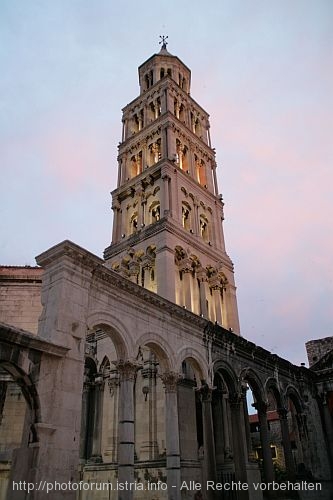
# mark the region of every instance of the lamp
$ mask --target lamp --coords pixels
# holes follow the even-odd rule
[[[147,401],[147,398],[149,391],[150,393],[149,386],[143,386],[142,389],[142,391],[145,397],[145,401]]]

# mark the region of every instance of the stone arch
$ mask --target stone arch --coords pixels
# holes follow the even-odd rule
[[[253,369],[249,367],[247,367],[242,370],[239,376],[239,379],[241,382],[244,381],[249,385],[253,393],[256,400],[257,401],[264,401],[265,399],[265,393],[264,386],[261,380]]]
[[[109,373],[111,366],[110,361],[107,355],[105,355],[100,365],[99,370],[103,375],[104,376]]]
[[[20,387],[30,413],[30,433],[29,442],[35,442],[39,441],[37,428],[36,424],[41,421],[41,408],[40,401],[37,389],[29,374],[25,371],[21,365],[22,358],[22,352],[20,346],[13,346],[9,348],[0,344],[0,367],[10,374],[14,382]],[[13,362],[14,358],[17,362]]]
[[[298,391],[293,385],[289,384],[286,389],[284,394],[284,398],[287,404],[288,399],[290,399],[294,405],[294,406],[296,410],[297,414],[301,414],[303,411],[302,399]]]
[[[170,348],[169,344],[165,341],[163,337],[155,333],[147,332],[138,339],[135,346],[135,352],[139,353],[141,347],[148,347],[156,356],[159,362],[162,372],[167,372],[172,370],[176,365],[174,352]]]
[[[275,378],[271,377],[267,379],[265,383],[265,387],[266,399],[268,399],[268,392],[271,392],[275,398],[276,404],[278,408],[282,408],[283,406],[283,401],[280,388],[279,389],[279,384]]]
[[[181,370],[181,365],[183,361],[188,361],[193,369],[196,379],[198,382],[208,381],[209,377],[208,372],[208,367],[204,357],[202,356],[200,352],[195,349],[188,347],[180,349],[177,354],[176,362],[176,366],[179,371]]]
[[[127,329],[120,320],[109,313],[104,311],[92,313],[87,319],[87,328],[92,331],[97,328],[100,328],[108,334],[115,347],[118,359],[128,359],[131,352],[133,352],[133,344],[131,340],[131,337]]]
[[[240,391],[239,383],[236,375],[232,367],[226,362],[222,360],[219,360],[214,363],[213,372],[214,376],[217,374],[221,374],[227,386],[229,393],[234,394],[238,394]]]
[[[186,201],[182,201],[181,208],[182,206],[182,211],[181,215],[182,219],[182,225],[184,229],[190,231],[191,228],[192,230],[192,208],[190,204]]]

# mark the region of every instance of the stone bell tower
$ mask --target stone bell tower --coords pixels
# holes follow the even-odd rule
[[[123,122],[122,140],[119,146],[117,187],[112,193],[112,208],[114,212],[114,219],[111,245],[105,249],[104,256],[107,266],[140,285],[195,313],[220,324],[239,334],[239,325],[232,263],[226,252],[223,231],[223,202],[217,186],[215,153],[211,146],[209,127],[209,114],[190,96],[191,72],[179,58],[169,53],[166,46],[166,37],[162,37],[162,49],[139,67],[140,95],[123,109]]]

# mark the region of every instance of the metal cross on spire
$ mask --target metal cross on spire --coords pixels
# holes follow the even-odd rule
[[[168,43],[166,40],[168,39],[168,36],[163,35],[161,36],[160,34],[160,39],[159,44],[162,44],[162,49],[166,49],[166,47]]]

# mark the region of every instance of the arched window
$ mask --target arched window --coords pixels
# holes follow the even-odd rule
[[[149,145],[148,150],[149,148],[149,164],[150,166],[153,165],[158,162],[161,158],[161,139],[158,139],[157,141]]]
[[[203,160],[199,160],[195,155],[196,173],[197,182],[202,185],[206,187],[207,187],[206,170],[206,166],[204,161]]]
[[[130,174],[130,178],[136,177],[138,175],[142,172],[142,154],[141,150],[138,154],[134,155],[131,157]]]
[[[158,204],[153,207],[151,212],[152,216],[152,223],[157,222],[160,220],[160,205]]]
[[[204,241],[208,242],[209,240],[209,225],[207,217],[204,215],[200,215],[200,234]]]
[[[165,75],[165,70],[166,69],[162,68],[160,70],[160,79],[162,79]]]
[[[130,219],[130,234],[134,234],[137,231],[138,227],[138,213],[136,212],[134,212]]]
[[[185,230],[190,231],[191,229],[191,207],[185,202],[183,202],[182,207],[182,224]]]

